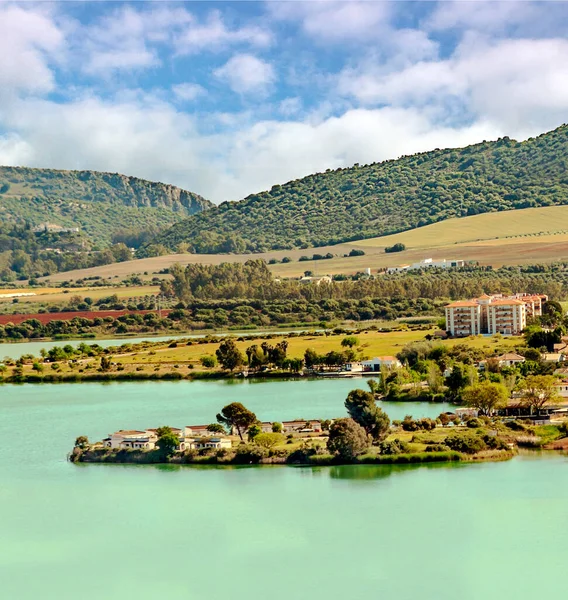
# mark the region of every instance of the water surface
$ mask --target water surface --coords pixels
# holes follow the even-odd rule
[[[179,425],[209,422],[224,403],[239,399],[265,419],[340,416],[346,393],[361,382],[319,380],[290,382],[165,382],[0,386],[0,582],[2,599],[82,600],[135,598],[246,599],[269,596],[274,600],[305,599],[472,600],[535,599],[563,593],[563,569],[568,557],[568,458],[556,455],[529,455],[504,463],[407,467],[369,466],[318,468],[270,467],[201,467],[73,465],[64,460],[75,436],[84,433],[95,439],[121,427],[144,427],[164,423]],[[427,404],[384,405],[393,419],[407,414],[434,416],[447,407]]]

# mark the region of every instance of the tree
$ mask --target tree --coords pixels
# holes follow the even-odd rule
[[[462,390],[469,384],[469,377],[465,371],[464,366],[460,364],[456,364],[449,375],[446,379],[446,383],[452,399],[456,400],[460,398]]]
[[[355,336],[346,336],[341,342],[341,346],[347,348],[352,348],[358,345],[359,343],[359,339]]]
[[[225,429],[221,424],[217,423],[212,423],[207,426],[207,431],[213,433],[226,434],[226,430]]]
[[[172,456],[180,445],[180,441],[177,435],[172,431],[171,427],[165,426],[160,426],[156,431],[158,438],[156,442],[156,446],[165,457]]]
[[[78,448],[83,449],[89,446],[89,441],[87,436],[80,436],[76,438],[74,446]]]
[[[520,383],[521,398],[524,404],[530,407],[531,415],[534,408],[537,412],[547,405],[557,400],[559,396],[556,384],[556,380],[554,376],[550,375],[533,375],[528,377]]]
[[[248,433],[247,431],[249,443],[250,442],[254,441],[257,436],[262,433],[262,428],[257,424],[252,424],[248,429]]]
[[[317,365],[321,364],[322,358],[318,355],[316,351],[310,348],[305,350],[304,359],[304,363],[307,368],[312,368]]]
[[[232,337],[221,342],[220,346],[216,351],[217,359],[224,369],[234,370],[235,368],[244,364],[244,357],[238,348]]]
[[[376,403],[372,393],[357,389],[350,392],[345,401],[345,407],[350,417],[357,423],[364,428],[367,434],[371,435],[374,440],[379,440],[383,438],[388,431],[390,426],[390,420],[387,414],[379,408]]]
[[[222,409],[221,413],[217,414],[216,418],[219,423],[225,426],[231,431],[233,428],[236,429],[241,441],[243,441],[243,433],[251,426],[256,423],[257,419],[256,415],[245,407],[242,403],[237,402],[233,402]]]
[[[492,415],[497,409],[506,407],[509,396],[509,392],[503,384],[492,382],[487,380],[465,388],[463,392],[463,401],[467,406],[478,409],[479,413],[485,415]]]
[[[103,373],[104,372],[110,371],[112,363],[111,362],[111,357],[102,356],[100,362],[100,369]]]
[[[272,432],[277,433],[281,433],[283,428],[282,423],[278,422],[273,422],[272,425]]]
[[[429,361],[427,369],[427,381],[429,388],[432,393],[436,394],[442,391],[444,384],[444,379],[440,370],[440,369],[436,363],[432,361]]]
[[[352,419],[348,418],[342,418],[337,420],[331,425],[327,445],[328,451],[344,460],[352,460],[357,456],[365,452],[369,445],[368,437],[364,429]]]
[[[269,449],[273,447],[284,440],[283,434],[272,432],[274,433],[260,433],[254,437],[254,443],[265,448]]]

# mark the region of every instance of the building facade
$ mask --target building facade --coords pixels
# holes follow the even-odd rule
[[[450,335],[457,337],[482,334],[519,335],[527,325],[527,318],[542,315],[542,304],[548,299],[546,295],[517,294],[512,296],[504,297],[500,295],[485,295],[466,301],[453,302],[445,307],[446,329]]]

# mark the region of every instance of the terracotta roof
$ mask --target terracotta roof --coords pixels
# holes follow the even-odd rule
[[[519,305],[524,305],[524,302],[520,300],[514,299],[499,299],[501,300],[496,300],[491,303],[490,306],[494,306],[496,305],[500,306]]]
[[[506,353],[502,355],[497,357],[497,360],[501,360],[502,361],[507,360],[512,361],[510,360],[524,361],[525,359],[524,357],[518,354],[514,353]]]
[[[474,301],[457,301],[446,305],[446,308],[463,307],[474,307],[478,306],[478,303]]]
[[[477,298],[480,299],[484,299],[482,300],[491,299],[491,296],[490,296],[486,294],[483,294]]]

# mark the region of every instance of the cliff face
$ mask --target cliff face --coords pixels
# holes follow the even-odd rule
[[[211,208],[213,204],[199,195],[168,184],[153,182],[120,174],[89,171],[66,171],[17,167],[0,167],[0,218],[3,222],[28,223],[35,225],[46,222],[66,227],[80,227],[86,234],[106,240],[113,231],[145,226],[163,228],[181,219]]]

